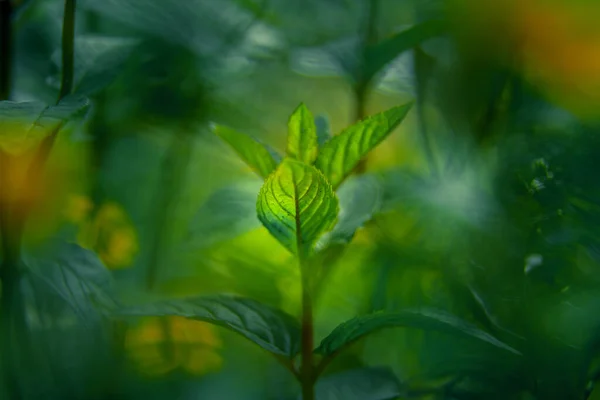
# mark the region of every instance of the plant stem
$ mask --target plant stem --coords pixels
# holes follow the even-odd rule
[[[71,93],[73,87],[74,67],[74,41],[75,19],[76,0],[65,0],[63,25],[62,46],[62,75],[61,86],[57,103],[66,96]]]
[[[302,363],[300,371],[300,376],[303,400],[315,400],[314,388],[315,380],[313,357],[314,337],[314,332],[313,307],[311,295],[311,288],[309,274],[302,258],[299,258],[302,278],[302,308],[301,331],[301,351]]]

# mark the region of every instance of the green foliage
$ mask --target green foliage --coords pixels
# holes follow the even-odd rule
[[[274,237],[293,254],[301,258],[308,256],[312,251],[315,244],[321,235],[333,227],[338,213],[338,200],[330,185],[322,174],[314,167],[288,158],[284,160],[266,180],[260,191],[257,203],[257,211],[259,219]]]
[[[324,339],[315,351],[325,356],[333,356],[345,347],[365,336],[381,329],[395,327],[407,327],[444,332],[472,337],[515,354],[521,354],[517,351],[489,334],[458,318],[441,310],[427,309],[421,310],[410,310],[398,312],[384,312],[358,317],[346,322],[338,327],[328,336]]]
[[[399,383],[393,372],[386,368],[360,368],[326,376],[317,383],[316,388],[316,400],[393,400],[398,398],[402,393]]]
[[[338,135],[333,137],[322,146],[315,165],[322,171],[334,188],[338,187],[354,169],[361,159],[380,143],[402,122],[412,106],[411,102],[405,105],[396,107],[375,115],[347,128]]]
[[[265,178],[276,168],[277,164],[267,148],[252,138],[227,127],[217,125],[214,129],[215,134],[228,143],[234,150],[256,173]]]
[[[307,164],[313,164],[317,156],[318,150],[317,133],[314,119],[311,113],[306,106],[302,103],[297,108],[290,117],[288,123],[287,155],[292,158],[296,159]]]
[[[175,300],[169,300],[157,303],[123,308],[117,311],[118,316],[154,316],[173,315],[211,323],[231,330],[241,335],[269,352],[291,358],[299,351],[299,329],[294,318],[279,310],[251,299],[225,295],[215,295],[194,298]]]

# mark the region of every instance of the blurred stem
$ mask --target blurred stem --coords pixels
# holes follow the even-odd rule
[[[427,82],[430,75],[431,63],[426,54],[418,47],[413,50],[414,62],[414,68],[416,76],[416,81],[417,85],[416,90],[416,109],[419,126],[419,130],[421,134],[422,142],[425,154],[430,171],[434,178],[438,177],[439,173],[427,127],[426,119],[424,111],[427,93]]]
[[[377,40],[377,20],[379,12],[379,0],[370,0],[367,4],[366,23],[361,51],[361,69],[366,62],[366,51],[368,47],[374,44]],[[355,111],[354,109],[353,123],[361,120],[366,117],[366,104],[370,86],[370,82],[361,77],[355,85],[354,89]],[[360,160],[354,171],[355,173],[360,174],[365,172],[367,167],[368,157],[366,156]]]
[[[75,19],[76,0],[65,0],[63,23],[62,48],[62,75],[61,86],[57,103],[66,96],[70,94],[73,88],[74,66],[74,41]]]
[[[302,391],[302,400],[315,400],[314,386],[316,379],[314,368],[313,356],[314,336],[313,302],[312,303],[310,271],[307,264],[303,256],[299,255],[299,264],[301,272],[302,286],[302,307],[301,330],[301,352],[302,362],[300,370],[300,380]]]

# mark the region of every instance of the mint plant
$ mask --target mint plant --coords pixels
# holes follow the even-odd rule
[[[340,218],[340,203],[336,192],[362,159],[379,144],[404,120],[412,107],[411,103],[395,107],[367,118],[345,129],[341,133],[325,140],[319,139],[325,130],[322,125],[319,133],[312,113],[304,104],[300,104],[289,118],[286,155],[278,162],[269,148],[248,136],[223,126],[214,126],[214,132],[232,147],[239,155],[264,181],[256,200],[256,213],[261,223],[293,257],[300,271],[302,288],[301,311],[299,319],[271,306],[251,299],[229,294],[212,295],[183,299],[177,299],[117,309],[114,314],[121,317],[148,316],[180,316],[221,326],[241,335],[270,353],[295,376],[299,383],[302,400],[319,399],[317,383],[329,364],[350,345],[370,334],[385,328],[408,327],[452,333],[478,340],[517,355],[519,352],[488,333],[447,312],[435,309],[410,309],[398,312],[378,312],[357,317],[338,326],[316,346],[314,334],[313,298],[322,278],[320,269],[324,256],[330,248],[348,245],[357,229],[366,221],[362,219],[349,224]],[[328,379],[337,385],[348,384],[361,379],[372,380],[374,375],[385,381],[387,397],[381,397],[381,391],[356,394],[362,399],[386,399],[401,395],[400,386],[392,375],[367,369],[362,372],[344,373],[337,379]]]

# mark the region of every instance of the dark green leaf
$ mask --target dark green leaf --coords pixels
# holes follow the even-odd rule
[[[190,227],[190,241],[194,248],[204,248],[225,240],[231,239],[239,235],[261,226],[256,214],[256,199],[263,182],[259,180],[251,180],[246,182],[230,185],[219,189],[212,194],[200,208],[195,216]]]
[[[217,126],[214,129],[215,134],[228,143],[244,162],[263,178],[266,178],[270,173],[274,171],[277,165],[273,157],[267,148],[251,137],[224,126]]]
[[[442,310],[428,309],[421,309],[417,310],[409,310],[398,312],[386,312],[376,313],[355,318],[340,325],[328,336],[324,339],[315,352],[328,356],[334,355],[343,348],[369,334],[384,328],[405,327],[437,331],[471,337],[516,354],[520,354],[518,351],[505,344],[486,332],[457,317]]]
[[[323,248],[333,244],[346,244],[350,242],[356,231],[372,218],[380,210],[382,194],[381,186],[378,179],[372,175],[361,175],[351,177],[341,185],[337,193],[339,200],[340,210],[337,223],[333,230],[324,234],[317,244],[317,248]]]
[[[352,171],[363,157],[385,139],[402,121],[412,107],[412,103],[401,105],[367,118],[347,128],[338,135],[329,140],[320,150],[315,164],[324,174],[333,187],[337,188]]]
[[[89,101],[85,98],[74,96],[68,96],[55,106],[46,107],[42,102],[22,102],[0,101],[0,149],[15,154],[21,153],[33,147],[46,136],[66,123],[71,119],[84,113],[89,106]]]
[[[291,358],[299,351],[299,327],[297,321],[291,316],[282,311],[254,300],[235,296],[223,295],[212,295],[196,298],[169,300],[151,304],[128,307],[117,311],[116,316],[178,316],[210,323],[227,328],[243,336],[263,348],[273,353]]]
[[[405,51],[409,50],[429,39],[439,36],[445,32],[445,26],[443,22],[435,20],[429,20],[414,26],[391,37],[375,45],[368,48],[365,55],[365,69],[363,79],[367,82],[371,80],[381,69]]]
[[[390,369],[386,368],[362,368],[348,371],[347,371],[324,377],[318,381],[315,388],[316,392],[316,400],[391,400],[395,399],[402,394],[398,380]]]
[[[258,218],[274,237],[292,253],[302,257],[307,256],[312,250],[315,243],[321,235],[333,227],[338,213],[338,200],[330,185],[322,174],[316,168],[292,159],[285,158],[274,173],[268,177],[260,191],[257,203]]]
[[[288,124],[287,155],[290,157],[311,165],[315,160],[318,153],[318,148],[317,135],[314,118],[312,114],[303,103],[298,106],[289,119]]]

